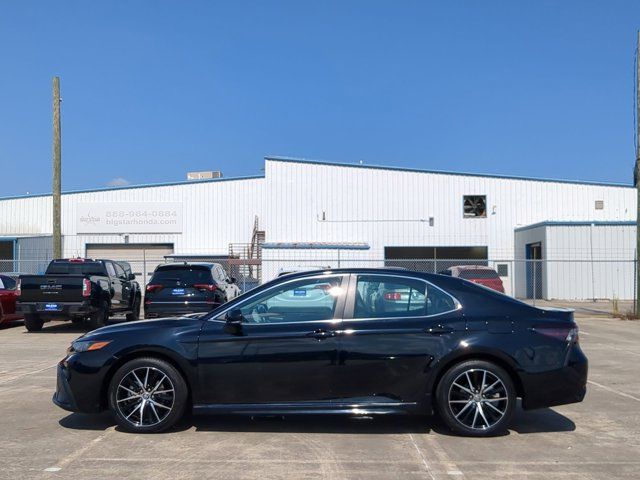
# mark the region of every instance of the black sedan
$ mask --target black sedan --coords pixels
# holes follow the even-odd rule
[[[473,436],[493,435],[507,429],[519,396],[524,410],[582,401],[586,392],[587,360],[578,344],[578,330],[571,311],[539,309],[459,278],[389,269],[338,269],[329,271],[301,272],[279,278],[226,303],[205,316],[156,320],[107,326],[75,340],[58,368],[57,390],[52,401],[66,410],[89,413],[110,409],[123,429],[135,432],[158,432],[173,426],[188,408],[196,413],[260,415],[323,414],[371,415],[378,414],[432,414],[435,410],[455,433]]]

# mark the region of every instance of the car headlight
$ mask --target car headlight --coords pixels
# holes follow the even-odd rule
[[[111,341],[87,341],[77,340],[72,343],[71,348],[72,352],[83,352],[99,350],[105,347],[111,343]]]

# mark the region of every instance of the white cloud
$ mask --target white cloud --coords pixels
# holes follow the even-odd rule
[[[130,181],[126,179],[121,177],[117,177],[109,181],[106,185],[110,187],[117,187],[126,186],[130,184]]]

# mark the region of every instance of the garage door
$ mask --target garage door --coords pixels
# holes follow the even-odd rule
[[[146,286],[157,265],[165,263],[165,256],[170,255],[174,252],[173,244],[87,244],[86,249],[86,257],[97,259],[109,259],[117,261],[125,261],[131,264],[132,270],[141,285]]]

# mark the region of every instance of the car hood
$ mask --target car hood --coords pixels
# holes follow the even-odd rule
[[[181,317],[175,317],[119,323],[103,327],[90,332],[81,337],[82,339],[102,338],[106,335],[135,333],[144,330],[146,331],[154,329],[172,329],[177,330],[186,327],[201,324],[202,320],[198,317],[192,316],[185,316]]]

